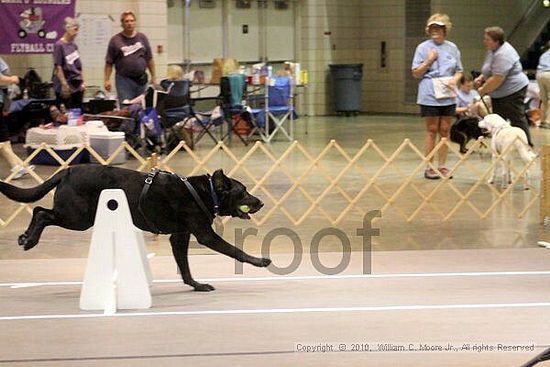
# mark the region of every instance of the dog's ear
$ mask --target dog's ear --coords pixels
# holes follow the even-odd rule
[[[231,186],[231,182],[229,178],[225,175],[222,169],[218,169],[213,173],[212,178],[214,189],[218,192],[229,190]]]

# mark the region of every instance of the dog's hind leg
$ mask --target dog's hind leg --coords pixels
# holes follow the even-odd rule
[[[500,163],[498,160],[497,155],[494,153],[493,152],[492,159],[492,163],[493,167],[492,167],[490,176],[487,182],[489,183],[487,184],[494,184],[497,174],[498,167]]]
[[[244,263],[248,263],[258,267],[267,267],[271,262],[271,260],[264,258],[258,258],[245,253],[244,251],[230,244],[218,235],[209,227],[208,228],[194,234],[199,242],[201,244],[211,249]]]
[[[21,246],[23,246],[24,250],[27,251],[36,246],[45,227],[51,225],[57,224],[56,218],[52,210],[41,207],[35,207],[33,211],[33,216],[30,224],[26,231],[21,235],[19,236],[18,243]]]
[[[469,140],[466,134],[459,132],[460,136],[460,144],[459,142],[460,148],[460,152],[461,154],[465,154],[469,151],[468,150],[466,147]]]
[[[500,166],[501,172],[500,170],[501,180],[501,189],[505,189],[511,184],[512,180],[510,166],[510,160],[508,156],[504,156],[503,155],[501,163],[500,161]]]
[[[171,234],[170,241],[173,254],[181,274],[184,283],[194,288],[195,291],[203,291],[207,292],[215,289],[214,287],[208,284],[198,282],[193,279],[189,268],[188,257],[188,251],[190,235],[188,231],[183,233]]]
[[[530,164],[532,160],[536,159],[537,155],[532,151],[528,148],[527,143],[520,141],[516,141],[515,144],[518,152],[520,156],[523,161],[525,166]],[[523,186],[524,190],[529,190],[529,168],[525,170]]]

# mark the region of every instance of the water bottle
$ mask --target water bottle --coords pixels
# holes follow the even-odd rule
[[[28,99],[29,97],[28,90],[26,87],[23,91],[23,99]]]

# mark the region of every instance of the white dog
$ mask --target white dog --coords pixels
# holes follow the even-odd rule
[[[532,160],[536,158],[536,154],[529,149],[527,137],[524,131],[520,128],[511,126],[509,122],[505,120],[498,114],[487,114],[478,124],[481,129],[487,129],[490,133],[492,137],[491,142],[492,156],[494,165],[492,174],[488,181],[489,184],[494,184],[497,172],[497,166],[501,166],[497,162],[497,157],[505,152],[511,144],[514,146],[525,164],[529,164]],[[511,149],[503,157],[502,187],[504,188],[513,181],[512,180],[510,169],[511,159]],[[525,174],[525,183],[528,179],[528,169]]]

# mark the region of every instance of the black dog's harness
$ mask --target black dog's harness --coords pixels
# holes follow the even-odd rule
[[[142,209],[142,205],[146,195],[152,184],[155,177],[159,172],[159,169],[155,168],[148,173],[141,193],[139,199],[138,206],[138,210],[145,220],[146,223],[153,233],[157,234],[161,233],[153,223],[149,221],[149,220],[145,214]]]
[[[189,182],[187,177],[173,173],[171,174],[177,177],[182,181],[183,181],[189,191],[198,205],[211,221],[213,221],[218,212],[219,206],[219,199],[213,185],[212,177],[208,174],[209,189],[214,205],[214,215],[209,211],[195,189]],[[138,209],[153,233],[158,234],[164,234],[164,232],[159,231],[157,227],[147,218],[142,209],[143,204],[145,197],[151,186],[155,177],[160,171],[159,169],[155,168],[149,172],[145,180],[145,183],[139,198]]]
[[[211,221],[213,221],[218,212],[219,206],[219,200],[217,195],[214,189],[212,181],[212,176],[208,175],[209,186],[209,190],[214,204],[214,215],[212,215],[205,205],[201,198],[199,196],[197,192],[189,182],[187,177],[183,176],[179,176],[178,174],[172,173],[174,175],[184,182],[186,186],[197,203],[201,209],[207,216]]]

